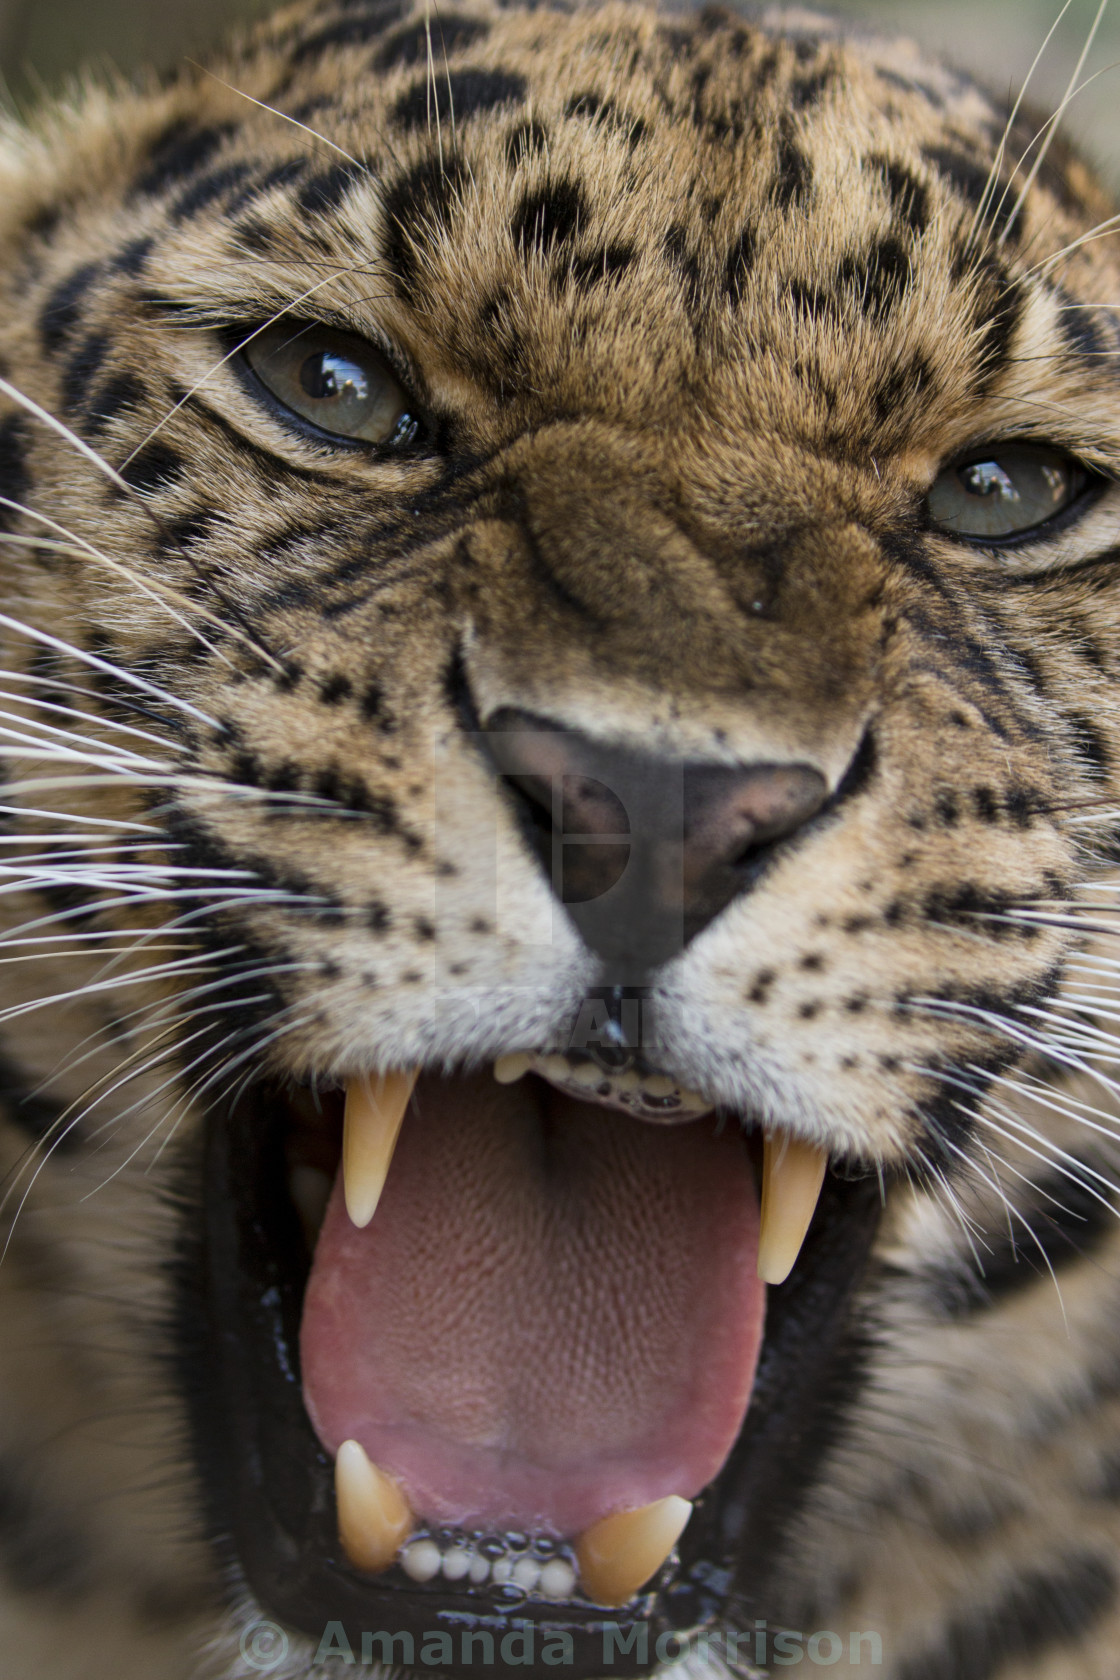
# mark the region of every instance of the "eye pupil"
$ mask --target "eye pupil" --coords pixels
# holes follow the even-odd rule
[[[364,403],[369,398],[369,382],[363,370],[353,362],[335,352],[326,351],[306,358],[299,371],[299,382],[306,395],[316,400],[347,399]]]

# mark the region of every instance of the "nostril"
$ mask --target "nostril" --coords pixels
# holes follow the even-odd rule
[[[698,767],[685,770],[685,851],[694,872],[720,866],[733,868],[747,863],[760,849],[792,833],[818,813],[828,798],[828,785],[819,771],[806,765],[758,765],[737,770],[720,767]]]
[[[490,759],[513,796],[524,829],[559,900],[565,905],[587,943],[606,958],[610,981],[638,985],[651,970],[670,959],[751,883],[757,860],[771,845],[794,832],[819,812],[830,795],[821,771],[805,764],[716,765],[665,758],[607,744],[533,716],[508,709],[491,719],[486,738]]]

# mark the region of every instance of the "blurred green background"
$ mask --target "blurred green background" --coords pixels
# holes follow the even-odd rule
[[[21,107],[82,63],[114,64],[126,70],[145,62],[164,65],[205,48],[236,21],[267,10],[272,0],[0,0],[0,72],[10,96]],[[1020,83],[1061,7],[1061,0],[834,0],[820,7],[911,34],[1000,91]],[[1120,182],[1120,0],[1111,0],[1084,74],[1095,77],[1071,108],[1067,123],[1114,182]],[[1039,103],[1052,104],[1062,97],[1100,0],[1072,0],[1031,86]]]

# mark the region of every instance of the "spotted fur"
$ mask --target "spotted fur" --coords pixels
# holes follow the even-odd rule
[[[93,89],[0,141],[0,454],[6,880],[0,1138],[10,1171],[0,1292],[0,1669],[24,1680],[232,1680],[255,1607],[209,1549],[173,1358],[175,1266],[202,1196],[197,1137],[206,1096],[251,1075],[327,1083],[365,1065],[460,1067],[558,1038],[596,977],[595,959],[563,914],[475,740],[480,720],[509,705],[667,759],[811,762],[828,778],[830,805],[655,981],[665,1058],[689,1085],[829,1148],[842,1171],[881,1175],[887,1210],[837,1405],[765,1604],[745,1600],[744,1626],[842,1630],[837,1676],[857,1673],[848,1632],[875,1630],[888,1680],[1115,1680],[1120,1623],[1120,1340],[1109,862],[1120,840],[1120,593],[1114,487],[1078,522],[998,555],[937,535],[922,510],[936,472],[972,444],[1011,436],[1055,443],[1106,476],[1120,474],[1116,254],[1108,238],[1077,243],[1111,208],[1077,157],[1056,139],[1020,203],[1034,125],[906,46],[842,36],[823,19],[664,13],[616,0],[581,8],[414,10],[406,0],[324,0],[283,10],[219,63],[138,89]],[[389,459],[299,432],[253,391],[231,352],[248,331],[287,311],[362,335],[385,348],[425,419],[422,446]],[[283,1675],[309,1675],[313,1646],[295,1634]]]

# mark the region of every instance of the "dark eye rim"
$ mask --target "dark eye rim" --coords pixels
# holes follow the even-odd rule
[[[1071,450],[1047,440],[1029,436],[1002,438],[972,446],[945,462],[939,470],[938,477],[951,470],[960,470],[977,462],[997,457],[1000,452],[1015,448],[1049,451],[1061,456],[1085,477],[1085,484],[1066,506],[1046,519],[1024,529],[1001,537],[972,535],[950,529],[934,521],[929,507],[928,494],[923,500],[926,530],[932,534],[973,549],[1003,551],[1031,546],[1057,535],[1079,521],[1117,479],[1087,464]]]
[[[249,395],[294,435],[340,452],[379,460],[408,458],[431,452],[431,432],[419,404],[412,398],[413,381],[384,346],[331,322],[294,315],[281,321],[240,321],[223,329],[218,336],[229,365]],[[400,385],[408,406],[406,417],[412,424],[403,438],[394,437],[381,444],[326,430],[288,406],[272,391],[250,363],[247,352],[252,341],[271,327],[290,325],[294,333],[319,329],[368,347],[384,364],[390,374]]]

